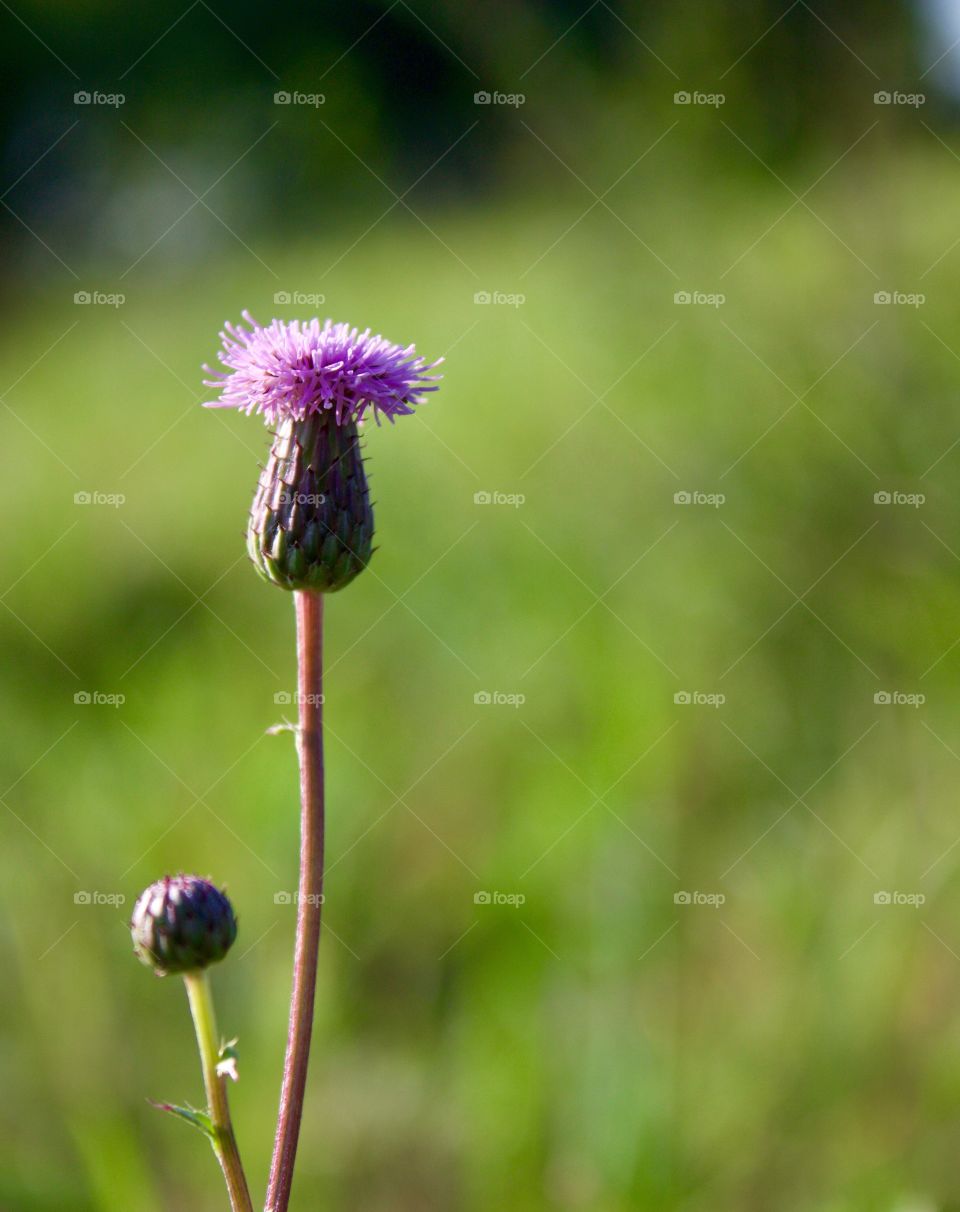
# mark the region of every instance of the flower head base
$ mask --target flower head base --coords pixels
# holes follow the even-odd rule
[[[208,407],[232,407],[262,414],[269,425],[286,419],[301,420],[317,413],[330,412],[337,425],[362,421],[367,410],[372,408],[375,419],[411,414],[424,393],[437,390],[436,380],[442,376],[429,374],[442,360],[429,364],[416,354],[414,346],[404,348],[366,330],[362,332],[343,323],[313,319],[307,322],[274,320],[263,328],[244,310],[243,317],[249,327],[227,323],[221,337],[224,348],[218,356],[226,372],[204,367],[212,377],[203,382],[221,392],[218,400],[208,403]]]
[[[175,877],[167,876],[148,887],[137,900],[130,924],[136,956],[159,975],[197,971],[224,958],[236,938],[237,924],[233,909],[225,894],[208,881],[193,875],[179,875]]]
[[[303,420],[283,420],[277,428],[268,460],[262,471],[250,515],[247,534],[248,554],[262,578],[284,589],[331,593],[346,586],[368,565],[372,552],[374,521],[357,426],[351,421],[335,424],[330,414],[315,414]]]

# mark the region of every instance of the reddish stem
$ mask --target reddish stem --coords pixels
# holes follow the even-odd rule
[[[301,820],[301,848],[298,905],[291,1004],[279,1113],[265,1208],[265,1212],[287,1212],[302,1114],[312,1029],[321,920],[324,850],[324,782],[322,725],[322,625],[323,599],[320,593],[304,590],[295,592],[298,663],[299,723],[297,738],[300,772]]]

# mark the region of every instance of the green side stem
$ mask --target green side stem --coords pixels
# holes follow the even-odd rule
[[[184,973],[184,978],[199,1049],[209,1114],[213,1128],[213,1147],[225,1179],[233,1212],[254,1212],[231,1122],[226,1087],[227,1077],[217,1072],[220,1050],[212,993],[206,970]]]

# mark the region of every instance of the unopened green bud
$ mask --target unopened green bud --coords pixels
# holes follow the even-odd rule
[[[345,418],[338,425],[331,411],[312,414],[302,419],[284,418],[279,422],[270,454],[259,481],[248,526],[248,553],[263,578],[285,589],[333,592],[346,586],[370,562],[374,523],[356,423]]]
[[[152,967],[160,975],[196,971],[220,960],[225,956],[236,938],[238,924],[227,896],[208,881],[196,876],[182,874],[174,877],[167,876],[148,887],[140,896],[135,906],[130,924],[135,953],[143,963]]]

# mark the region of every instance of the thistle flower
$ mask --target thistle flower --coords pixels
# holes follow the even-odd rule
[[[237,926],[232,906],[226,896],[211,883],[199,877],[183,874],[173,877],[167,876],[151,885],[139,897],[134,908],[130,925],[135,953],[143,963],[154,968],[158,975],[198,971],[224,958],[236,938]]]
[[[220,372],[204,367],[213,377],[204,384],[221,390],[220,398],[207,407],[235,407],[248,413],[261,413],[271,425],[286,419],[300,420],[319,412],[331,411],[337,424],[362,421],[367,408],[391,418],[411,413],[423,393],[439,389],[432,381],[441,377],[427,374],[443,360],[427,364],[412,345],[403,349],[367,329],[362,333],[344,323],[317,320],[284,322],[274,319],[268,327],[261,327],[246,310],[241,315],[252,328],[227,323],[221,337],[224,349],[217,358],[229,371]]]
[[[204,367],[212,377],[204,383],[220,390],[220,396],[207,407],[231,407],[263,415],[267,423],[276,426],[271,454],[260,478],[248,526],[248,552],[263,578],[286,589],[331,592],[346,586],[366,565],[371,557],[374,524],[358,431],[369,409],[377,420],[411,414],[425,393],[437,390],[438,375],[429,374],[440,362],[426,363],[412,345],[405,348],[343,324],[275,320],[263,328],[246,311],[242,315],[250,328],[227,323],[221,335],[224,349],[218,356],[226,372]]]

